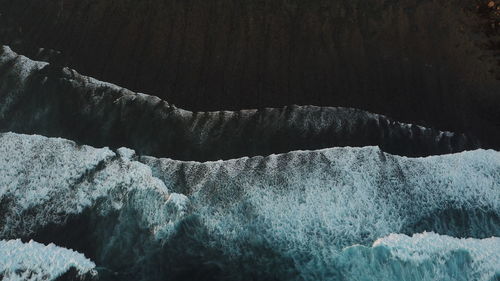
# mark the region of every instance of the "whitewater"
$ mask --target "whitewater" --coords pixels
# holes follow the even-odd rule
[[[62,249],[54,252],[52,260],[64,259],[69,255],[75,256],[75,262],[65,265],[58,271],[51,270],[51,263],[30,254],[17,254],[15,263],[0,259],[0,276],[12,276],[21,263],[26,268],[35,266],[51,272],[50,279],[57,279],[71,266],[90,276],[94,270],[104,280],[396,280],[499,280],[500,270],[500,153],[492,150],[477,150],[445,155],[413,158],[388,154],[376,147],[334,148],[207,162],[183,161],[139,155],[132,149],[95,148],[64,139],[2,132],[0,139],[0,252],[6,254],[14,244],[24,251],[39,251],[40,247],[53,243]]]

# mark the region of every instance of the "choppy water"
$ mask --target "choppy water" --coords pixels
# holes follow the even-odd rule
[[[33,239],[38,242],[49,243],[79,251],[96,264],[101,280],[498,280],[500,269],[500,218],[500,153],[492,150],[479,150],[447,155],[421,158],[410,158],[390,155],[375,147],[353,148],[336,148],[314,151],[301,151],[269,156],[201,163],[136,156],[133,151],[126,149],[115,151],[84,146],[60,139],[5,133],[0,136],[0,239]]]

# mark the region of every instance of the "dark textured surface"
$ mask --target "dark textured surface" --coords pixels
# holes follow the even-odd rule
[[[42,1],[24,0],[0,0],[0,18],[3,24],[1,40],[34,57],[53,58],[54,63],[68,65],[87,75],[118,84],[130,89],[156,95],[186,109],[195,110],[210,110],[256,108],[294,104],[355,107],[387,115],[402,121],[453,131],[471,132],[492,145],[500,144],[500,125],[499,34],[493,12],[497,6],[488,9],[484,0],[311,0],[264,0],[246,1],[236,0],[192,1],[158,0],[135,1],[93,0]],[[56,51],[46,50],[36,55],[39,46]]]
[[[193,112],[179,109],[156,97],[134,93],[128,90],[83,76],[69,69],[55,69],[44,63],[32,61],[24,57],[18,56],[5,46],[0,55],[0,130],[61,137],[96,146],[129,147],[142,154],[186,160],[214,160],[286,152],[294,150],[307,150],[339,146],[355,146],[378,145],[385,151],[406,156],[418,156],[449,153],[480,147],[479,143],[473,138],[460,134],[439,131],[418,126],[400,123],[383,116],[356,109],[306,106],[290,106],[278,109],[207,112]]]

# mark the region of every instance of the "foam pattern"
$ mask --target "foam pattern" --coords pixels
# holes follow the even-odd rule
[[[433,280],[467,280],[486,281],[497,280],[500,275],[500,238],[496,237],[481,239],[461,239],[430,233],[424,233],[411,236],[399,234],[393,234],[377,240],[372,247],[354,246],[344,249],[336,259],[335,264],[338,268],[339,276],[338,280],[384,280],[388,281]]]
[[[97,275],[95,263],[88,259],[82,254],[71,250],[59,247],[53,244],[45,245],[36,242],[32,240],[27,243],[23,243],[20,239],[15,240],[0,240],[0,279],[14,281],[34,281],[43,280],[52,281],[66,274],[72,269],[76,271],[75,277],[89,277],[91,278]]]
[[[138,213],[137,218],[141,224],[155,234],[166,229],[177,216],[182,214],[183,210],[179,208],[187,204],[185,196],[170,193],[163,183],[151,175],[150,169],[143,164],[118,155],[107,148],[96,149],[88,146],[80,146],[71,141],[59,139],[50,139],[40,136],[23,136],[10,133],[5,133],[0,135],[0,193],[3,212],[0,221],[0,238],[10,237],[27,236],[50,224],[62,224],[72,215],[78,215],[91,208],[104,218],[113,212],[121,212],[130,208]]]
[[[348,268],[377,266],[378,251],[367,248],[380,238],[395,233],[410,235],[428,230],[439,234],[416,236],[409,240],[403,236],[390,236],[377,242],[374,248],[389,248],[384,259],[394,261],[394,268],[389,268],[388,279],[400,276],[428,276],[447,276],[444,267],[464,265],[460,270],[470,270],[469,280],[481,280],[491,275],[498,262],[498,255],[487,255],[494,261],[490,265],[478,266],[485,261],[474,248],[476,240],[459,240],[466,237],[482,240],[481,245],[497,244],[498,240],[486,240],[491,236],[500,236],[500,151],[479,150],[439,156],[412,158],[390,155],[375,147],[351,148],[335,148],[312,151],[298,151],[285,154],[202,163],[138,156],[133,150],[122,148],[115,152],[109,149],[81,146],[67,140],[9,133],[2,133],[0,140],[0,239],[37,238],[83,252],[99,265],[101,275],[111,272],[121,280],[187,280],[242,280],[336,280],[351,273]],[[360,264],[345,265],[345,248],[358,244]],[[420,267],[406,264],[424,259],[432,260],[431,265]],[[463,244],[471,248],[462,254],[458,249]],[[418,256],[419,249],[428,249],[429,254]],[[57,235],[59,230],[66,230],[64,235]]]
[[[334,280],[338,274],[335,265],[337,256],[343,248],[355,244],[369,245],[378,238],[394,233],[414,234],[424,231],[434,231],[449,236],[483,238],[500,235],[500,152],[480,150],[450,155],[421,158],[409,158],[390,155],[374,147],[359,148],[336,148],[317,151],[302,151],[285,154],[205,163],[187,162],[143,157],[139,160],[152,167],[153,173],[164,181],[169,188],[189,195],[193,208],[211,238],[210,242],[230,256],[244,264],[252,264],[272,276],[278,272],[287,280]],[[289,274],[289,268],[295,268],[297,272]]]

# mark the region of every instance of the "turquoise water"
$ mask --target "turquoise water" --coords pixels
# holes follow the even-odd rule
[[[66,140],[8,133],[0,135],[0,239],[32,239],[41,243],[51,243],[78,251],[95,263],[101,280],[498,280],[500,268],[500,153],[492,150],[479,150],[447,155],[418,158],[399,157],[384,153],[375,147],[353,148],[337,148],[314,151],[300,151],[277,155],[203,163],[141,157],[126,149],[115,151],[82,146]]]

